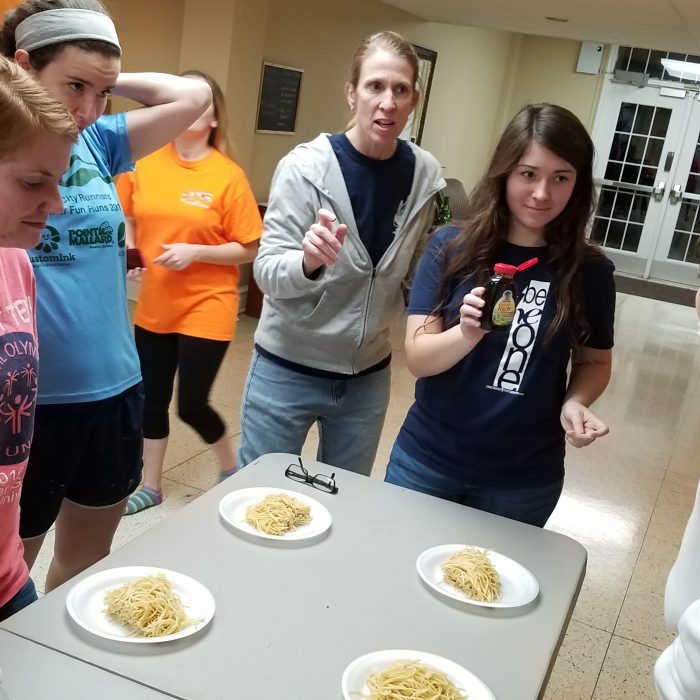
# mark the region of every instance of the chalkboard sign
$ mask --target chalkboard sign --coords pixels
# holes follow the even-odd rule
[[[270,63],[264,63],[263,68],[259,103],[256,127],[256,131],[270,133],[294,133],[303,70]]]

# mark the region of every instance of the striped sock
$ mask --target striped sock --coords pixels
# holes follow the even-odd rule
[[[132,515],[154,506],[159,505],[163,502],[163,495],[161,490],[155,490],[143,485],[130,496],[125,507],[124,515]]]

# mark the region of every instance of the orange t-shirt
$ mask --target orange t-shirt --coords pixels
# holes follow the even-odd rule
[[[229,340],[233,338],[238,308],[238,285],[240,274],[238,266],[194,262],[183,270],[175,271],[151,262],[165,251],[160,244],[181,242],[208,245],[217,245],[233,242],[247,244],[258,240],[263,229],[258,207],[243,169],[214,148],[201,160],[184,162],[171,144],[137,162],[135,171],[118,178],[117,189],[125,214],[136,222],[136,242],[146,266],[134,320],[136,325],[155,333],[175,333],[215,340]]]

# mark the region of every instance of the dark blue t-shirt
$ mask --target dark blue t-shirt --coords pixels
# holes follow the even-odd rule
[[[563,476],[564,434],[559,418],[567,383],[567,369],[572,348],[566,329],[560,329],[545,346],[544,339],[556,309],[556,285],[546,248],[523,247],[504,242],[498,262],[518,265],[535,256],[541,260],[535,266],[518,273],[515,278],[518,288],[516,316],[510,332],[489,332],[465,358],[442,374],[416,380],[415,399],[398,436],[399,445],[413,457],[469,484],[496,486],[519,484],[525,487],[546,483]],[[600,349],[612,348],[615,301],[613,265],[606,257],[584,261],[579,271],[583,311],[591,330],[584,346]],[[408,314],[431,315],[438,304],[438,282],[444,260],[444,247],[458,232],[450,226],[434,234],[420,261],[412,286]],[[471,278],[452,289],[443,317],[443,328],[455,325],[463,298],[476,284]]]
[[[393,240],[405,214],[405,205],[411,189],[415,167],[415,156],[410,147],[405,141],[399,139],[395,153],[388,159],[380,160],[367,157],[357,151],[344,133],[329,136],[329,140],[338,160],[348,193],[360,237],[370,256],[375,268]]]

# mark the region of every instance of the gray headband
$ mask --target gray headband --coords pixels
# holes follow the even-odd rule
[[[45,46],[79,40],[99,40],[115,46],[122,53],[114,23],[108,16],[99,12],[81,9],[64,8],[39,12],[29,17],[18,24],[15,31],[15,38],[16,48],[31,51]]]

